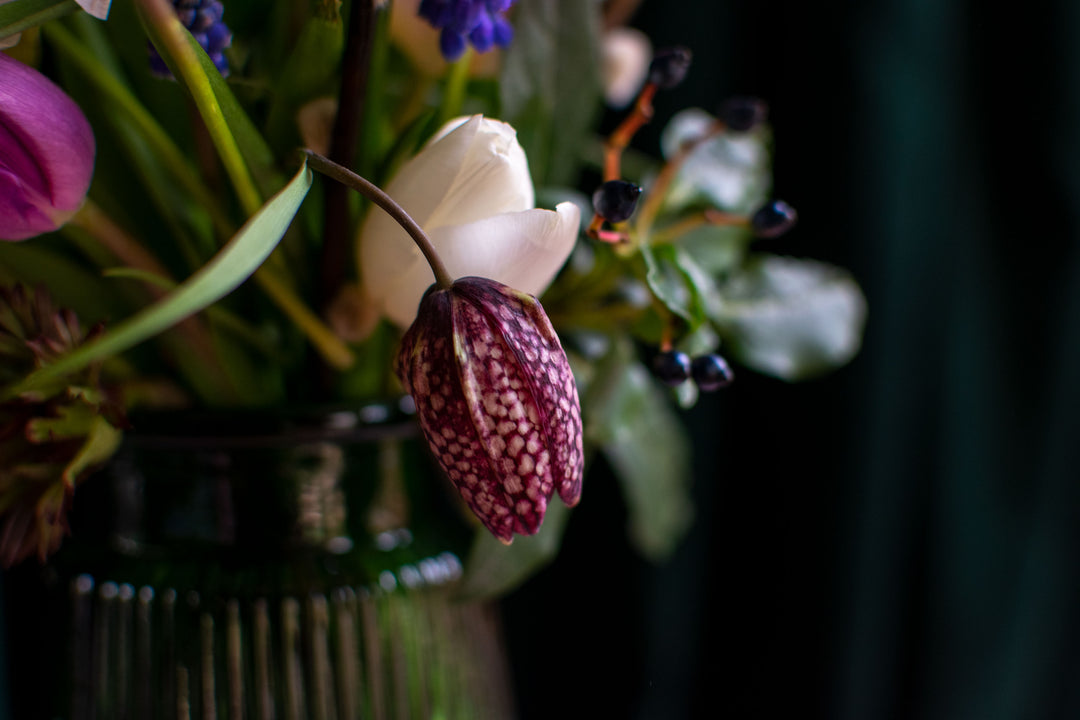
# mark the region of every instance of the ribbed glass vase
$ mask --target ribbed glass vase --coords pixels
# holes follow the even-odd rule
[[[460,601],[454,594],[469,533],[454,499],[428,462],[411,417],[397,405],[282,413],[175,413],[140,418],[107,472],[88,481],[77,493],[72,535],[54,561],[35,574],[42,600],[36,608],[23,576],[11,591],[5,614],[12,642],[7,662],[16,718],[66,717],[72,720],[142,718],[293,720],[509,718],[513,708],[498,618],[493,605]],[[52,637],[63,634],[63,654]]]

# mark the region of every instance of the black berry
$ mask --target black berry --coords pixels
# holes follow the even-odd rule
[[[760,98],[736,96],[728,99],[722,103],[719,109],[719,117],[729,129],[740,132],[748,131],[765,121],[768,113],[768,105]]]
[[[633,214],[638,199],[642,191],[640,187],[632,183],[621,180],[612,180],[604,183],[595,191],[592,199],[595,212],[609,222],[615,223],[625,221]]]
[[[724,359],[716,353],[697,357],[693,361],[691,367],[691,374],[699,389],[704,392],[712,392],[720,389],[732,383],[734,379],[734,374]]]
[[[653,58],[649,69],[648,80],[660,88],[665,89],[673,88],[681,83],[687,74],[692,58],[690,50],[684,47],[674,47],[657,51]]]
[[[672,350],[659,353],[653,360],[653,372],[665,384],[673,387],[681,384],[690,378],[691,370],[691,360],[686,353]]]
[[[773,200],[755,212],[751,219],[751,226],[755,234],[760,237],[773,238],[784,234],[794,226],[797,220],[797,214],[795,209],[782,200]]]

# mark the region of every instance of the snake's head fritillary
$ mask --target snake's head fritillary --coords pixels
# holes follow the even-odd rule
[[[422,300],[417,318],[404,337],[395,370],[414,399],[420,423],[434,456],[468,506],[496,537],[509,544],[514,534],[531,535],[538,531],[551,496],[557,492],[566,505],[574,506],[580,498],[583,470],[582,423],[576,384],[561,343],[540,303],[532,296],[491,280],[466,276],[447,289],[432,288]]]

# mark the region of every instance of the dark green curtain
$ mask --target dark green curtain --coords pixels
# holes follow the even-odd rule
[[[686,85],[658,99],[657,125],[639,138],[640,148],[653,153],[662,121],[683,105],[713,106],[728,94],[757,94],[769,100],[776,137],[776,192],[800,209],[800,226],[769,250],[833,261],[852,269],[868,296],[870,314],[863,352],[850,366],[820,381],[791,386],[742,372],[733,388],[686,415],[697,441],[697,526],[669,564],[650,567],[625,547],[617,490],[603,471],[593,474],[558,563],[505,602],[523,717],[764,718],[1011,720],[1080,718],[1080,145],[1080,5],[1070,0],[999,6],[956,0],[873,0],[832,3],[732,0],[674,3],[646,0],[634,21],[660,44],[689,44],[697,60]]]

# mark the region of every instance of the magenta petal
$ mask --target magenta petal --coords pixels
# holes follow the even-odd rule
[[[61,89],[35,70],[5,55],[0,54],[0,183],[5,197],[0,203],[0,239],[18,240],[55,229],[81,206],[92,179],[95,150],[94,134],[81,110]]]

